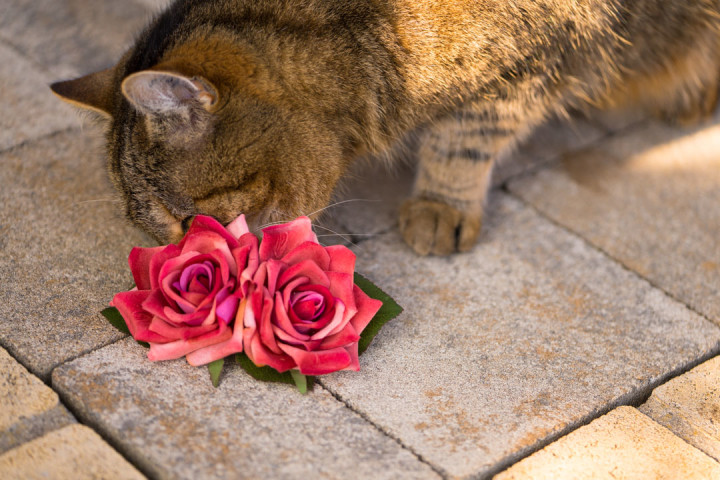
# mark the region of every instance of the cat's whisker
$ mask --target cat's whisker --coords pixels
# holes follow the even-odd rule
[[[341,234],[327,227],[317,224],[316,223],[313,227],[322,229],[328,232],[330,232],[330,234],[326,235],[321,235],[317,237],[333,236],[337,236],[354,246],[358,245],[350,239],[352,238],[350,238],[345,235],[353,235],[351,234]]]
[[[356,199],[349,199],[337,202],[329,205],[325,207],[312,212],[305,215],[309,217],[316,214],[337,206],[348,203],[353,202],[357,202],[361,201],[368,202],[378,202],[381,200],[375,200],[358,198]]]

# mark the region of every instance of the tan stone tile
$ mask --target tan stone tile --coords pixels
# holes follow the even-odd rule
[[[92,430],[84,426],[75,424],[55,431],[7,452],[0,457],[0,471],[5,479],[42,480],[56,479],[60,480],[71,479],[84,480],[115,479],[129,480],[144,479],[145,477],[108,445]]]
[[[720,243],[717,236],[720,231],[720,122],[686,130],[680,130],[653,123],[611,138],[596,145],[591,149],[565,159],[561,164],[510,183],[511,191],[557,222],[576,232],[656,285],[720,324],[720,297],[717,293],[720,282]]]
[[[53,95],[48,87],[49,77],[34,66],[30,62],[8,47],[0,42],[0,63],[3,67],[0,73],[0,129],[0,150],[4,150],[28,140],[49,134],[56,131],[80,125],[80,121],[72,108],[64,104]]]
[[[360,375],[340,372],[323,378],[322,382],[339,397],[451,477],[483,477],[500,463],[516,459],[610,405],[640,395],[658,379],[717,348],[720,329],[670,298],[567,231],[547,221],[530,208],[504,194],[496,193],[489,204],[486,233],[472,252],[445,258],[432,257],[420,258],[413,254],[394,231],[386,237],[365,241],[355,250],[358,256],[357,269],[394,297],[406,309],[401,316],[385,325],[361,360]]]
[[[656,388],[647,402],[638,409],[671,430],[677,435],[715,459],[720,461],[720,357],[715,357],[690,371]]]
[[[6,279],[0,291],[0,337],[4,346],[36,375],[47,379],[52,368],[68,359],[124,337],[99,314],[115,293],[132,287],[132,277],[127,264],[127,257],[133,245],[153,245],[150,241],[125,222],[113,188],[107,178],[101,138],[88,132],[70,131],[13,149],[0,155],[0,265],[0,278]]]
[[[151,16],[146,6],[130,1],[121,2],[105,0],[92,1],[78,0],[14,0],[3,2],[0,18],[0,38],[55,76],[54,81],[74,77],[106,68],[116,62]]]
[[[720,464],[680,439],[666,429],[631,407],[621,407],[573,432],[495,476],[493,480],[563,480],[617,479],[632,480],[663,479],[705,480],[720,477]]]
[[[0,453],[23,443],[54,429],[73,422],[73,418],[60,403],[57,394],[29,372],[9,355],[4,349],[0,348],[0,397],[2,405],[0,409]]]
[[[53,371],[53,384],[80,416],[123,449],[131,461],[155,478],[216,479],[250,478],[255,479],[340,479],[347,478],[398,479],[439,479],[438,475],[427,465],[351,410],[320,386],[303,396],[292,385],[262,383],[249,376],[233,362],[227,361],[217,390],[211,385],[207,368],[193,368],[183,360],[152,363],[147,358],[147,351],[128,338],[66,364]]]

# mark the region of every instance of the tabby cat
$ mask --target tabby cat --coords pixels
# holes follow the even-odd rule
[[[718,88],[720,0],[178,0],[155,18],[115,67],[80,78],[51,85],[56,94],[77,105],[91,109],[108,118],[107,138],[110,176],[122,195],[128,218],[164,243],[178,240],[194,214],[208,214],[225,223],[244,212],[255,226],[321,210],[330,200],[333,188],[355,158],[384,151],[411,131],[420,132],[418,152],[419,167],[413,195],[400,209],[400,228],[407,243],[419,254],[447,254],[470,249],[478,237],[492,167],[547,116],[571,109],[638,101],[664,117],[687,120],[706,116],[715,106]]]

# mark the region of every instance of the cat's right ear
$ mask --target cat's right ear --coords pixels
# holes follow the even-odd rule
[[[94,111],[106,117],[111,117],[113,101],[113,82],[116,68],[112,67],[107,69],[84,76],[76,79],[54,83],[50,87],[53,92],[63,100],[78,107]]]

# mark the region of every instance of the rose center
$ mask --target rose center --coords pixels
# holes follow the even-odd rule
[[[178,280],[172,285],[181,295],[188,294],[208,295],[213,290],[214,272],[214,267],[211,261],[206,261],[190,265],[184,268]]]
[[[312,322],[322,315],[325,309],[325,300],[322,294],[312,291],[307,291],[303,292],[296,292],[291,295],[290,305],[298,319],[304,322]]]

